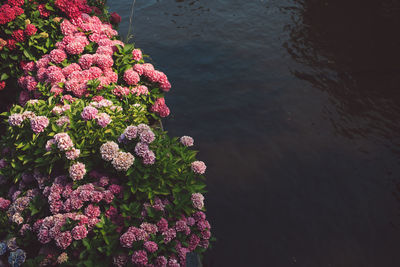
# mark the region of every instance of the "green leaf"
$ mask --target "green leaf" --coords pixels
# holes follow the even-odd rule
[[[6,73],[3,73],[1,76],[0,80],[2,80],[3,81],[8,79],[9,77],[10,76]]]

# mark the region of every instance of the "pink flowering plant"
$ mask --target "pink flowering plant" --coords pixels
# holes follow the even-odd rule
[[[6,117],[7,131],[0,143],[1,156],[0,163],[0,230],[0,239],[7,246],[7,241],[15,238],[15,246],[22,251],[17,254],[8,249],[3,253],[14,261],[25,261],[26,266],[38,266],[45,263],[69,266],[185,266],[187,252],[195,252],[200,254],[208,248],[211,238],[210,225],[206,218],[204,203],[205,184],[203,175],[207,169],[204,163],[196,160],[196,152],[189,148],[194,142],[192,137],[172,138],[158,128],[149,126],[146,111],[140,104],[125,109],[119,100],[96,97],[90,101],[85,98],[64,97],[50,97],[46,100],[30,100],[23,106],[15,106],[8,112],[1,114]]]
[[[2,62],[8,62],[0,65],[0,91],[5,90],[4,95],[14,97],[18,90],[16,92],[16,79],[22,75],[27,74],[35,69],[35,62],[55,47],[55,44],[62,39],[62,34],[60,30],[60,23],[65,19],[77,19],[83,14],[95,14],[104,21],[112,22],[115,21],[107,12],[105,5],[105,1],[89,0],[53,0],[49,1],[39,0],[35,1],[25,0],[9,0],[0,2],[0,57]],[[117,26],[116,21],[112,25]]]
[[[134,104],[145,105],[148,116],[156,120],[169,115],[170,111],[164,100],[164,93],[170,91],[171,85],[166,75],[162,72],[155,69],[153,65],[144,61],[141,49],[135,49],[133,44],[125,44],[118,39],[117,32],[108,24],[103,22],[96,16],[83,15],[79,20],[65,20],[60,24],[63,39],[56,44],[56,48],[44,55],[36,64],[33,72],[22,76],[18,81],[23,90],[20,96],[20,104],[24,104],[29,98],[46,98],[53,96],[60,98],[67,94],[79,98],[90,99],[94,97],[101,97],[120,101],[124,107]]]

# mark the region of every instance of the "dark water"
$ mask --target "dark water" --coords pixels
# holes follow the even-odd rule
[[[293,266],[400,267],[400,163],[400,2],[392,0],[372,1],[339,0],[136,0],[133,41],[152,57],[154,64],[169,75],[174,87],[167,97],[173,115],[164,122],[171,135],[193,135],[200,153],[200,159],[207,163],[208,188],[207,201],[208,213],[218,240],[204,260],[205,266]],[[109,0],[110,10],[119,12],[123,16],[122,34],[127,32],[131,1]]]

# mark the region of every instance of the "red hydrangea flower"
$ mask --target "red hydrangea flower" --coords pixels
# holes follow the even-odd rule
[[[4,81],[0,81],[0,91],[4,89],[6,85],[6,82]]]
[[[111,23],[115,24],[119,24],[121,21],[121,17],[118,13],[114,12],[112,12],[111,15]]]
[[[29,36],[36,34],[37,30],[38,29],[34,26],[36,25],[30,24],[29,24],[26,26],[25,33],[28,37]]]

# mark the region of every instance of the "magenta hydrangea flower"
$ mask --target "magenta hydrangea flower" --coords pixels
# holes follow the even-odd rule
[[[202,161],[194,161],[196,162],[192,162],[191,167],[192,171],[197,174],[204,174],[206,169],[206,166],[204,162]]]
[[[168,262],[166,258],[167,257],[162,256],[158,256],[155,261],[155,266],[160,267],[158,266],[162,267],[166,267]]]
[[[140,80],[139,74],[136,72],[131,68],[131,69],[126,70],[123,77],[125,82],[129,85],[136,85]]]
[[[72,240],[72,236],[70,232],[68,231],[60,233],[57,237],[56,235],[55,239],[56,245],[60,248],[64,250],[71,244]]]
[[[15,114],[10,115],[8,119],[9,124],[12,126],[20,126],[24,120],[23,115],[18,113],[13,113]]]
[[[95,119],[98,112],[99,111],[95,108],[91,106],[86,106],[88,107],[85,107],[81,113],[81,117],[85,120],[90,120]]]
[[[77,180],[81,180],[84,176],[86,173],[86,169],[85,164],[78,162],[77,162],[70,167],[69,172],[70,177],[75,181]]]
[[[184,146],[189,147],[193,146],[194,144],[194,139],[192,137],[188,136],[182,136],[180,139],[180,141]]]
[[[97,206],[90,204],[89,204],[87,208],[85,210],[85,215],[89,218],[94,218],[99,217],[101,212],[100,213],[100,208]]]
[[[192,234],[189,239],[189,247],[190,251],[191,251],[195,250],[198,245],[200,241],[200,239],[197,235],[193,234]]]
[[[164,238],[164,242],[165,244],[169,243],[169,242],[176,237],[176,233],[175,229],[171,228],[169,229],[168,229],[164,232],[162,234]]]
[[[193,193],[191,197],[191,199],[192,203],[195,208],[200,210],[203,209],[204,205],[204,196],[200,193]]]
[[[132,56],[133,60],[138,61],[140,61],[142,58],[142,51],[139,49],[134,49],[132,52]]]
[[[43,116],[36,116],[30,120],[31,124],[31,127],[33,131],[37,134],[43,132],[45,128],[49,125],[49,120],[47,117]]]
[[[165,218],[161,218],[159,222],[157,224],[158,230],[161,232],[165,232],[168,228],[168,222]]]
[[[80,240],[86,237],[88,233],[88,232],[85,226],[83,225],[77,225],[79,226],[75,226],[71,231],[71,232],[73,239],[78,240]]]
[[[132,256],[132,263],[137,265],[139,266],[143,266],[147,265],[148,261],[147,255],[146,251],[142,250],[138,250],[140,251],[135,251]]]
[[[158,250],[158,246],[155,242],[151,241],[148,241],[144,243],[144,247],[148,252],[153,253],[157,251]]]
[[[100,147],[100,151],[102,158],[103,159],[107,161],[111,161],[115,158],[117,157],[119,151],[119,147],[117,143],[110,141],[109,141],[105,143]]]
[[[155,163],[155,159],[156,159],[154,152],[150,150],[149,150],[145,151],[145,152],[143,156],[143,164],[147,165],[151,165]]]
[[[136,241],[136,238],[133,232],[129,231],[127,231],[127,232],[122,235],[121,234],[120,240],[121,246],[128,248],[131,248],[133,244],[134,241]]]
[[[149,234],[153,234],[157,233],[158,229],[156,225],[150,223],[144,222],[140,225],[140,228],[147,232]]]

